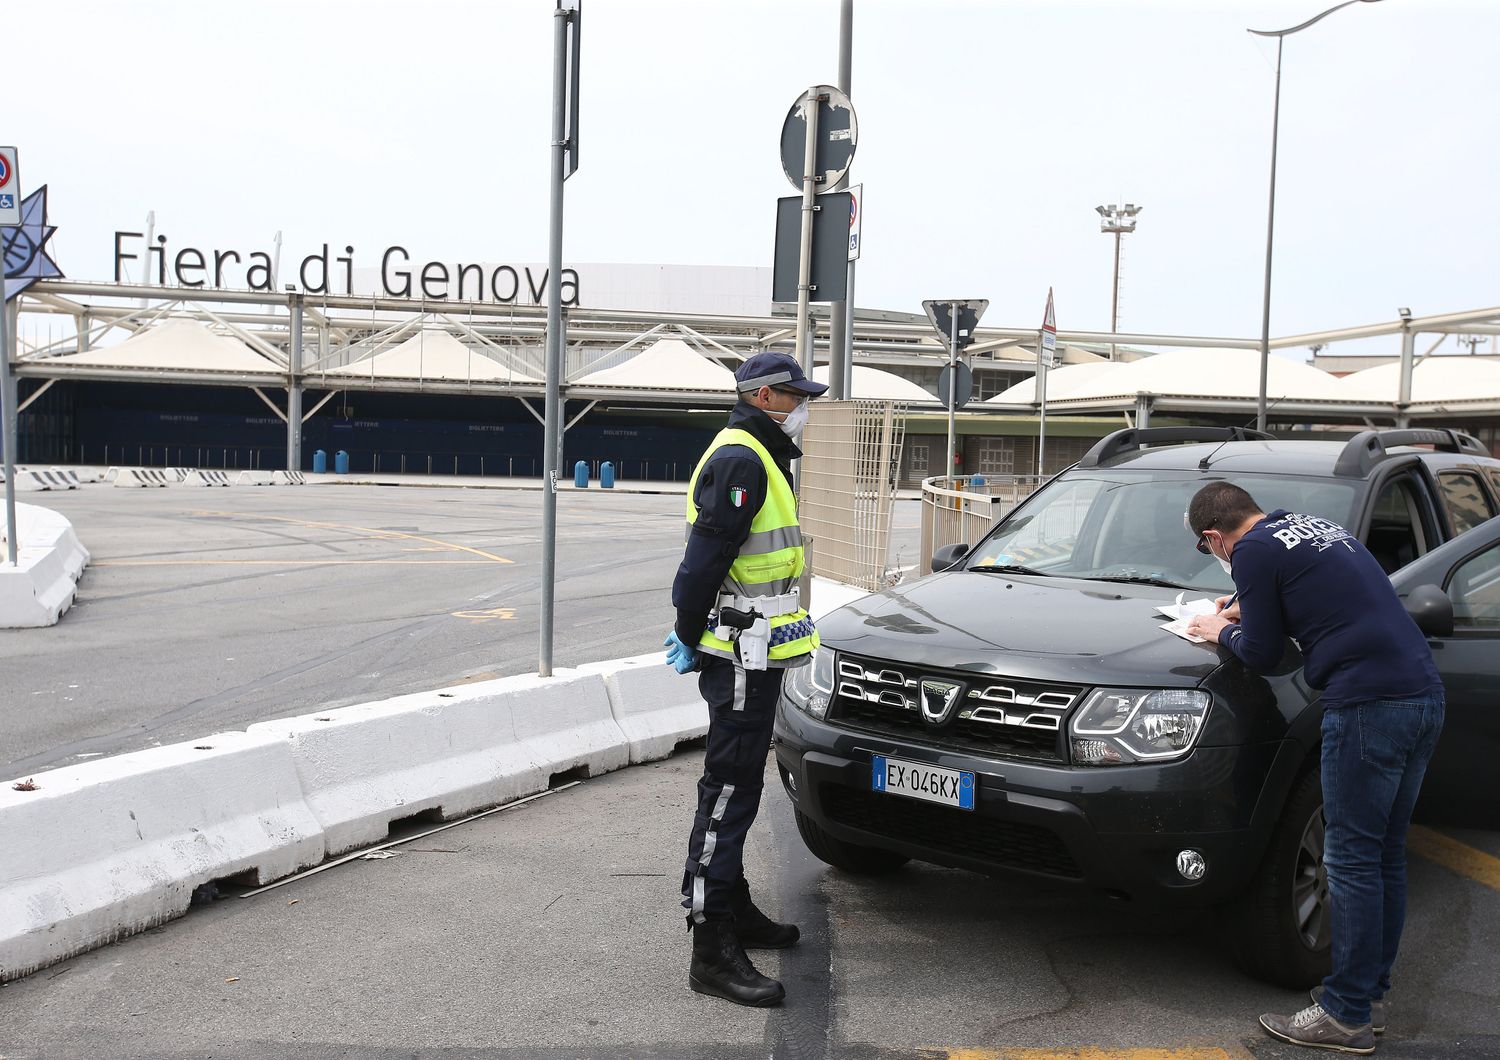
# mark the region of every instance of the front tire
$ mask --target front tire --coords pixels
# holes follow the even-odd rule
[[[897,870],[910,860],[907,856],[881,849],[846,842],[831,835],[799,809],[795,809],[794,814],[797,827],[805,845],[812,854],[829,865],[855,875],[883,875]]]
[[[1245,895],[1229,908],[1230,932],[1237,961],[1246,972],[1266,982],[1293,989],[1307,989],[1319,983],[1331,969],[1331,911],[1324,860],[1324,822],[1320,770],[1315,767],[1303,774],[1292,790],[1261,865]]]

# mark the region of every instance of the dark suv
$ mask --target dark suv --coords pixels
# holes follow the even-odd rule
[[[1233,587],[1216,561],[1197,552],[1183,518],[1190,498],[1206,482],[1226,478],[1246,488],[1261,506],[1332,518],[1358,535],[1391,574],[1413,617],[1431,639],[1449,694],[1447,731],[1432,765],[1420,815],[1457,823],[1494,827],[1500,793],[1494,762],[1500,735],[1500,549],[1491,519],[1500,508],[1500,464],[1471,436],[1447,430],[1366,431],[1347,441],[1283,441],[1237,428],[1149,428],[1116,431],[1009,513],[976,545],[948,545],[933,556],[933,575],[856,601],[820,621],[822,645],[813,663],[788,677],[775,731],[776,760],[806,846],[823,861],[856,874],[889,871],[912,859],[987,872],[1020,872],[1050,883],[1077,884],[1145,905],[1224,906],[1236,954],[1251,973],[1288,986],[1311,986],[1329,966],[1329,936],[1319,764],[1321,706],[1302,676],[1300,651],[1290,639],[1277,672],[1262,678],[1214,644],[1189,642],[1162,630],[1157,606],[1224,595]],[[1463,543],[1477,535],[1492,543],[1471,558]]]

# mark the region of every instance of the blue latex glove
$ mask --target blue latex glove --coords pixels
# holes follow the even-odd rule
[[[685,674],[693,670],[696,665],[696,651],[681,641],[674,631],[670,633],[663,644],[667,649],[666,663],[674,667],[678,674]]]

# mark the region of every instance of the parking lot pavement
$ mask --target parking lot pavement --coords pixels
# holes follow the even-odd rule
[[[1260,1034],[1256,1013],[1301,1007],[1302,996],[1249,981],[1226,959],[1212,915],[1142,917],[1110,904],[1040,886],[915,865],[877,881],[842,876],[806,855],[773,770],[768,770],[765,808],[747,854],[751,879],[768,910],[798,920],[805,934],[798,948],[756,956],[762,969],[785,980],[790,998],[780,1010],[749,1010],[694,994],[686,986],[689,939],[675,901],[702,750],[686,750],[665,761],[617,772],[399,847],[396,858],[354,861],[249,898],[224,897],[184,918],[0,988],[0,1055],[8,1058],[378,1058],[769,1057],[1135,1060],[1227,1060],[1307,1056]],[[1420,856],[1411,866],[1411,912],[1382,1057],[1500,1057],[1500,891],[1480,878],[1486,852],[1463,843],[1476,856],[1468,874]]]
[[[0,776],[12,777],[272,719],[471,681],[534,671],[537,667],[541,538],[539,491],[474,489],[430,484],[419,490],[373,485],[124,491],[100,486],[46,496],[46,505],[68,517],[93,556],[72,609],[52,629],[0,630]],[[682,496],[593,492],[560,494],[554,664],[563,667],[655,651],[675,618],[669,588],[682,552]],[[914,563],[919,502],[898,501],[890,555],[902,564]]]

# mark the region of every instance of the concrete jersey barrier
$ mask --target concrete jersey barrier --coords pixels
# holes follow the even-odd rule
[[[593,775],[670,755],[677,745],[707,732],[707,711],[692,676],[678,676],[655,653],[558,672],[551,678],[521,675],[256,724],[237,732],[37,774],[34,792],[0,784],[0,982],[183,914],[196,886],[234,876],[263,884],[349,850],[386,839],[392,823],[415,817],[456,818],[544,790],[558,774]],[[862,593],[816,579],[821,614]]]
[[[708,726],[707,706],[699,693],[696,674],[680,675],[663,663],[663,655],[659,652],[636,657],[582,666],[579,672],[600,674],[604,682],[614,718],[625,737],[631,765],[669,757],[681,743],[706,735]]]
[[[447,820],[545,789],[552,774],[582,769],[591,777],[629,763],[624,739],[613,719],[602,678],[563,670],[549,680],[527,675],[411,695],[251,726],[249,732],[286,738],[311,809],[323,827],[330,856],[386,838],[392,821],[424,814]]]
[[[186,486],[211,487],[229,487],[231,483],[228,472],[221,470],[202,470],[194,469],[187,474],[180,484]]]
[[[269,735],[232,732],[43,773],[30,780],[35,790],[17,790],[14,782],[0,787],[0,831],[5,837],[0,869],[0,981],[8,980],[186,913],[197,886],[235,875],[262,884],[320,862],[326,854],[321,830],[304,801],[288,742]]]
[[[131,488],[167,487],[179,481],[175,474],[169,474],[168,470],[155,468],[120,467],[110,469],[108,480],[113,482],[116,487]]]
[[[0,564],[0,628],[31,628],[55,625],[74,600],[77,582],[90,557],[66,518],[48,509],[26,504],[17,504],[17,565]],[[0,832],[0,851],[4,850],[3,832]],[[0,520],[0,538],[4,533],[3,520]]]

